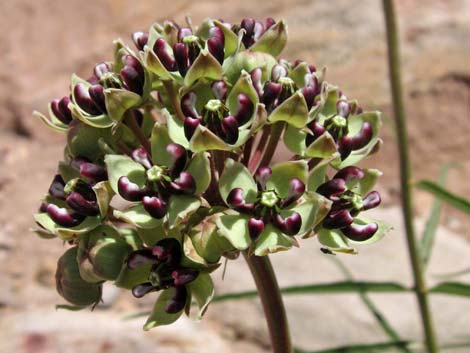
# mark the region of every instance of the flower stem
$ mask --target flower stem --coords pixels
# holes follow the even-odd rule
[[[426,287],[421,259],[418,251],[412,216],[413,211],[413,207],[411,191],[411,172],[408,143],[408,137],[401,79],[399,41],[397,24],[393,0],[383,0],[383,5],[385,20],[388,51],[388,60],[390,75],[390,80],[396,128],[397,132],[400,167],[401,197],[402,207],[406,233],[408,250],[414,278],[414,288],[419,306],[426,344],[428,353],[436,353],[438,349],[433,326],[432,318],[429,306]]]
[[[269,331],[273,353],[294,353],[291,341],[286,313],[275,274],[268,256],[251,256],[244,252],[242,252],[249,267],[257,287],[262,304]]]
[[[151,146],[149,140],[144,134],[136,119],[134,114],[131,112],[127,112],[125,116],[124,121],[129,128],[137,139],[138,139],[142,146],[147,152],[150,156],[151,154]]]
[[[282,133],[284,129],[284,122],[280,121],[272,125],[270,137],[265,150],[262,158],[258,166],[268,166],[271,161],[273,156],[281,137]]]
[[[179,98],[174,85],[172,81],[168,81],[164,80],[162,82],[164,86],[168,96],[177,116],[181,121],[185,121],[185,117],[181,109]]]

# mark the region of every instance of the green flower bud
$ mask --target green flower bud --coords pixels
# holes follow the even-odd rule
[[[118,276],[121,270],[123,264],[128,255],[133,249],[120,234],[113,228],[109,226],[103,225],[81,237],[79,242],[77,258],[81,277],[88,282],[93,283],[97,283],[106,280],[115,280]]]
[[[100,301],[102,294],[102,285],[92,284],[87,282],[81,278],[77,260],[77,253],[78,247],[74,247],[67,250],[58,261],[55,279],[56,277],[56,288],[58,293],[66,300],[72,304],[78,306],[83,306],[95,305]]]
[[[241,51],[234,56],[226,60],[225,61],[223,66],[225,75],[226,75],[229,82],[233,85],[238,79],[242,71],[250,72],[256,68],[263,68],[263,77],[262,81],[265,81],[268,77],[268,73],[270,74],[273,67],[276,63],[276,59],[272,56],[263,52]]]

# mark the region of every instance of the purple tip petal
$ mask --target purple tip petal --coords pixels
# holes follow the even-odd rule
[[[79,225],[85,218],[85,216],[74,213],[69,212],[66,208],[61,208],[53,204],[49,204],[46,209],[46,211],[52,220],[59,225],[65,227],[73,227]]]
[[[225,134],[225,136],[224,140],[229,144],[235,144],[237,141],[239,136],[238,123],[237,119],[233,116],[229,116],[225,117],[222,121],[222,129]]]
[[[167,153],[172,157],[172,161],[173,163],[171,167],[171,177],[177,177],[183,171],[187,161],[187,154],[186,149],[182,146],[178,144],[174,143],[169,143],[166,148]]]
[[[240,207],[244,205],[245,205],[244,192],[245,191],[241,188],[233,188],[229,193],[226,200],[229,205],[233,207]]]
[[[193,177],[190,173],[184,171],[180,173],[179,177],[169,184],[169,187],[172,192],[179,194],[187,194],[191,195],[195,193],[196,189],[196,185],[195,181]]]
[[[208,49],[211,54],[217,59],[220,64],[223,64],[224,58],[224,50],[225,40],[223,31],[219,28],[214,26],[210,28],[209,33],[210,37],[207,42]]]
[[[143,49],[147,43],[149,38],[149,34],[148,32],[144,32],[138,31],[140,32],[134,32],[132,35],[132,39],[134,43],[138,50],[143,50]]]
[[[168,264],[176,265],[180,262],[182,255],[182,251],[180,243],[174,238],[164,238],[156,243],[152,248],[152,253],[159,261],[164,262]]]
[[[262,69],[258,67],[258,68],[253,69],[250,73],[251,79],[254,87],[258,95],[258,97],[262,97],[263,93],[263,87],[261,82],[262,76]]]
[[[283,218],[278,214],[276,214],[273,221],[274,225],[278,228],[284,233],[290,236],[297,234],[300,230],[302,223],[302,219],[299,213],[295,212],[293,214],[285,218]]]
[[[145,188],[141,189],[138,185],[130,181],[127,176],[121,176],[118,181],[118,191],[121,196],[126,200],[134,202],[142,201],[142,198],[148,194],[148,190]]]
[[[99,108],[94,102],[89,93],[87,88],[84,83],[78,83],[74,88],[74,93],[75,103],[84,111],[91,115],[98,115],[101,113]]]
[[[285,66],[280,64],[275,64],[272,69],[271,76],[272,81],[276,82],[281,78],[285,77],[288,75],[288,71],[286,67]]]
[[[211,85],[211,89],[216,99],[221,100],[221,101],[226,99],[227,95],[227,91],[228,89],[226,83],[222,80],[217,80],[219,81],[214,81]]]
[[[235,117],[238,122],[239,125],[242,125],[249,121],[249,120],[252,116],[254,112],[254,106],[250,99],[247,95],[243,93],[239,93],[237,96],[238,105],[238,109],[236,114]]]
[[[137,162],[144,166],[145,168],[150,169],[152,166],[152,162],[150,161],[150,157],[146,150],[142,147],[137,147],[139,148],[134,149],[131,154],[132,159]]]
[[[188,294],[185,286],[179,286],[175,287],[175,293],[174,295],[167,303],[165,310],[168,314],[175,314],[183,310],[186,304]]]
[[[374,236],[378,229],[378,223],[368,223],[370,224],[362,225],[352,224],[348,226],[341,229],[341,232],[348,238],[354,241],[365,241],[369,239]]]
[[[189,50],[187,46],[185,44],[181,43],[176,43],[173,47],[173,51],[176,63],[178,70],[183,77],[185,76],[188,70],[190,65],[189,56]]]
[[[64,191],[65,183],[61,176],[62,175],[56,174],[49,188],[48,193],[53,197],[57,199],[64,200],[65,200],[66,196]]]
[[[254,26],[253,35],[253,39],[255,42],[259,40],[262,35],[263,35],[265,31],[264,26],[261,22],[256,22]]]
[[[341,159],[344,160],[348,157],[354,148],[355,143],[352,137],[348,136],[344,136],[339,139],[338,144],[338,151],[340,154]]]
[[[177,286],[183,286],[193,281],[198,277],[199,273],[197,270],[188,268],[181,268],[174,270],[171,275],[174,280],[174,285]]]
[[[142,199],[143,206],[146,211],[153,217],[157,219],[161,219],[162,218],[166,215],[167,211],[167,206],[165,202],[161,199],[159,197],[153,196],[144,196]]]
[[[347,182],[359,180],[361,180],[365,175],[364,171],[360,168],[353,166],[349,166],[344,168],[343,168],[336,173],[333,177],[333,179],[342,179]]]
[[[95,104],[100,110],[103,114],[106,114],[107,112],[105,101],[104,87],[100,84],[96,84],[89,87],[88,91],[91,98]]]
[[[361,210],[366,210],[371,209],[376,207],[381,203],[381,199],[380,194],[376,191],[372,191],[366,195],[363,200],[363,209]]]
[[[330,199],[340,195],[346,191],[346,184],[345,180],[341,179],[332,179],[322,184],[317,188],[316,192]]]
[[[110,72],[111,70],[108,64],[104,62],[98,64],[96,64],[93,71],[95,76],[99,79],[106,73]]]
[[[255,174],[255,179],[259,186],[261,190],[264,190],[266,185],[267,180],[271,177],[272,173],[271,167],[263,166],[259,168],[258,169]]]
[[[266,107],[266,108],[270,108],[271,106],[275,104],[276,99],[279,97],[282,90],[282,85],[278,83],[273,82],[269,82],[265,84],[263,96],[262,99],[262,103],[264,103]]]
[[[82,215],[87,216],[97,216],[99,213],[99,209],[98,205],[96,201],[87,200],[84,196],[77,192],[73,192],[67,197],[66,201],[67,205],[76,212]]]
[[[268,29],[274,25],[275,25],[276,21],[273,18],[269,17],[266,20],[266,29]]]
[[[281,202],[281,208],[284,208],[289,206],[300,198],[304,193],[306,188],[304,183],[298,178],[292,178],[289,183],[290,184],[288,196]]]
[[[196,105],[197,97],[196,93],[195,93],[191,91],[184,95],[181,100],[181,108],[183,113],[186,117],[190,117],[194,119],[199,118],[199,115],[196,109]]]
[[[70,110],[68,107],[70,100],[68,97],[64,97],[60,100],[56,99],[51,102],[51,109],[56,118],[60,120],[61,122],[65,124],[69,124],[72,119],[72,115]]]
[[[158,38],[160,39],[157,39],[154,45],[153,49],[155,53],[160,60],[164,67],[169,71],[176,71],[176,62],[172,55],[171,48],[163,38]]]
[[[331,229],[335,229],[342,228],[349,225],[353,223],[353,218],[348,210],[343,209],[338,211],[330,212],[324,219],[322,224],[324,228]]]
[[[153,264],[157,263],[157,259],[153,256],[151,249],[146,248],[144,249],[136,250],[129,254],[128,258],[127,259],[127,267],[130,269],[134,269],[143,265],[149,264]]]
[[[355,150],[365,147],[371,140],[373,135],[373,130],[372,125],[368,122],[364,122],[362,126],[361,130],[359,133],[352,137],[352,145],[353,143],[352,149]]]
[[[184,124],[184,130],[185,136],[189,142],[189,139],[190,141],[195,132],[197,128],[200,124],[201,120],[198,118],[196,118],[186,117],[183,124]]]
[[[265,227],[263,220],[254,218],[250,218],[248,222],[248,229],[250,237],[253,240],[257,239],[258,237],[263,231]]]
[[[351,111],[351,107],[349,103],[345,100],[338,100],[336,104],[336,108],[339,115],[345,118],[347,118],[349,115]]]
[[[146,283],[140,284],[136,286],[132,289],[132,295],[137,298],[141,298],[147,294],[158,289],[149,282]]]
[[[178,31],[178,41],[181,42],[182,42],[184,37],[191,36],[193,33],[191,28],[187,27],[181,27]]]

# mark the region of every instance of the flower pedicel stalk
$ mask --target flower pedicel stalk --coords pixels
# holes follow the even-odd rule
[[[116,286],[129,289],[137,299],[152,292],[160,293],[144,329],[175,322],[184,312],[190,313],[192,298],[199,304],[199,317],[204,313],[214,293],[211,272],[218,268],[222,256],[232,259],[243,253],[254,275],[266,313],[275,352],[290,352],[291,346],[282,302],[279,295],[268,297],[265,292],[276,290],[276,281],[268,260],[260,258],[299,245],[302,240],[316,235],[324,252],[357,253],[353,245],[373,242],[381,238],[389,228],[381,222],[364,218],[361,213],[380,204],[380,197],[373,187],[381,173],[374,169],[362,169],[354,165],[364,158],[378,151],[382,141],[378,137],[381,120],[379,112],[365,111],[336,87],[325,80],[325,71],[299,60],[292,63],[279,57],[287,41],[287,24],[269,18],[264,23],[248,18],[234,25],[218,20],[207,19],[199,27],[181,26],[172,21],[152,25],[149,31],[133,33],[134,50],[117,39],[113,59],[96,65],[87,80],[72,74],[70,94],[51,102],[48,117],[36,112],[36,116],[53,129],[67,134],[67,144],[56,174],[35,218],[38,235],[47,238],[60,238],[72,245],[59,260],[56,278],[58,292],[74,306],[85,307],[100,302],[102,282],[112,281]],[[294,154],[289,160],[270,166],[272,154],[281,142]]]

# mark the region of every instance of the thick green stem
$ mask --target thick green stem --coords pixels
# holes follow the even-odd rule
[[[282,298],[276,278],[270,261],[268,256],[259,257],[257,256],[250,256],[244,252],[245,259],[249,267],[257,287],[258,293],[262,303],[269,331],[273,353],[294,353],[291,341],[287,318]]]
[[[401,78],[399,41],[397,24],[394,5],[392,0],[383,0],[383,5],[385,20],[388,51],[388,60],[395,121],[398,140],[398,148],[400,164],[401,200],[407,239],[408,250],[414,278],[414,288],[419,306],[425,338],[428,353],[436,353],[438,350],[434,332],[432,318],[429,306],[425,281],[422,269],[422,265],[420,255],[417,246],[413,222],[413,208],[411,190],[411,171],[409,155],[408,138],[406,123],[405,109],[404,105]]]

